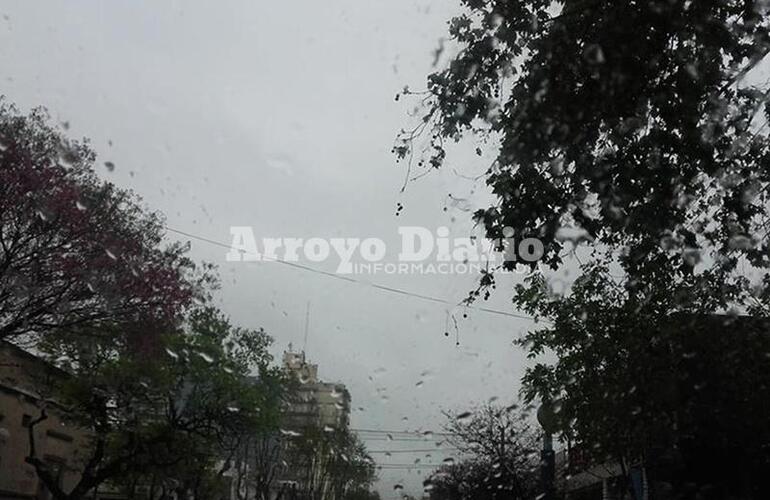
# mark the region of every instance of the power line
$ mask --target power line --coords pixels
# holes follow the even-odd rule
[[[397,434],[407,434],[412,436],[429,435],[440,435],[453,436],[457,434],[448,432],[418,431],[400,431],[396,430],[374,429],[369,429],[351,428],[350,430],[357,432],[372,433]]]
[[[388,442],[411,442],[426,443],[427,439],[420,439],[416,438],[412,439],[406,438],[399,438],[395,437],[391,439],[384,437],[369,437],[361,436],[362,440],[369,442],[377,441]]]
[[[424,468],[437,468],[447,464],[427,464],[420,463],[416,464],[378,464],[374,467],[385,469],[401,469]]]
[[[395,294],[403,295],[437,303],[454,306],[460,305],[444,299],[367,281],[359,280],[351,277],[330,272],[293,262],[277,259],[266,258],[260,254],[260,258],[305,271],[348,282],[366,286]],[[538,321],[533,317],[485,307],[465,305],[466,308],[473,310],[520,319],[525,319],[533,321]],[[181,235],[204,242],[224,248],[232,249],[231,245],[208,238],[172,228],[168,226],[164,226],[166,230]],[[546,321],[543,318],[539,321]]]
[[[443,448],[445,449],[437,448],[434,449],[411,449],[389,450],[367,450],[366,453],[382,453],[386,454],[403,453],[421,453],[444,452],[449,452],[460,451],[456,448]]]
[[[406,442],[417,443],[430,444],[431,439],[421,438],[392,437],[378,436],[374,436],[358,435],[364,441],[371,442],[375,441],[390,442]],[[435,441],[437,447],[448,441],[445,439],[440,439]]]

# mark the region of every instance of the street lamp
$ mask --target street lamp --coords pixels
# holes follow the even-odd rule
[[[543,430],[543,444],[541,452],[540,471],[541,480],[542,500],[554,500],[555,455],[552,436],[557,430],[556,416],[554,410],[551,400],[544,400],[537,412],[537,419]]]

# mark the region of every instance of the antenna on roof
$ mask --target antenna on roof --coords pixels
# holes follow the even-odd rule
[[[302,352],[304,354],[306,349],[308,337],[309,328],[310,314],[310,301],[308,301],[306,311],[306,318],[305,324],[304,339],[303,343]]]

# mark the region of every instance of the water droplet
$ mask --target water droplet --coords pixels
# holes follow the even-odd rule
[[[694,267],[700,262],[701,258],[699,250],[694,248],[687,248],[682,254],[683,259],[689,266]]]
[[[730,238],[729,243],[730,248],[735,249],[744,250],[748,250],[752,249],[754,245],[752,241],[748,236],[742,235],[738,235]]]
[[[578,227],[560,227],[555,234],[555,239],[561,242],[570,241],[573,245],[577,245],[585,241],[589,242],[594,240],[585,229]]]
[[[38,208],[36,212],[37,216],[43,221],[46,222],[50,221],[52,218],[52,214],[47,210],[42,208]]]
[[[78,155],[74,148],[69,145],[64,143],[60,143],[57,149],[58,161],[59,164],[64,167],[72,167],[78,160]]]
[[[468,411],[464,412],[463,412],[456,415],[456,420],[461,423],[465,423],[469,421],[472,417],[472,413]]]
[[[603,64],[606,59],[603,50],[601,46],[597,44],[591,44],[586,47],[583,53],[584,58],[591,64]]]
[[[197,353],[199,357],[208,363],[213,363],[214,361],[214,359],[209,355],[203,352],[199,352]]]

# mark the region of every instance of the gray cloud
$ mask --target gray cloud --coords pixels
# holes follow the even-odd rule
[[[0,91],[24,109],[44,104],[54,118],[71,123],[70,134],[90,137],[102,161],[114,162],[116,170],[102,175],[139,193],[150,207],[164,211],[171,227],[227,242],[231,225],[252,225],[261,236],[378,236],[396,248],[398,225],[449,226],[462,237],[470,226],[467,213],[454,208],[443,212],[448,192],[468,197],[473,184],[447,170],[424,178],[399,195],[404,169],[395,167],[390,148],[396,131],[407,124],[407,105],[392,98],[404,85],[421,86],[456,3],[403,0],[318,2],[293,0],[285,2],[65,2],[5,4],[0,22]],[[269,263],[249,264],[224,262],[225,249],[193,241],[193,256],[219,264],[223,280],[222,307],[241,325],[266,328],[276,338],[276,355],[290,343],[302,344],[306,302],[312,302],[308,357],[319,365],[322,378],[346,383],[353,396],[353,427],[372,429],[438,429],[441,409],[463,407],[495,396],[507,401],[515,397],[524,357],[510,343],[530,322],[479,313],[463,319],[458,311],[460,346],[444,335],[448,307]],[[377,276],[369,280],[459,302],[475,282],[468,276]],[[403,483],[407,493],[420,494],[422,476],[405,470],[381,472],[383,498],[394,498],[393,483]],[[508,279],[487,306],[509,309]],[[468,162],[454,167],[480,172],[485,161],[463,154]],[[377,458],[385,463],[409,463],[422,454]],[[415,444],[374,442],[370,448],[409,447]],[[407,207],[400,217],[393,215],[398,200]]]

